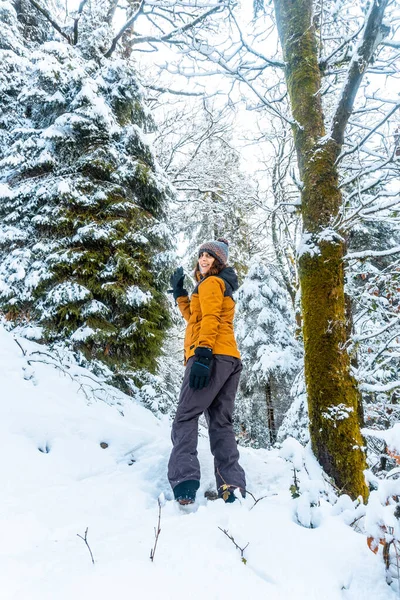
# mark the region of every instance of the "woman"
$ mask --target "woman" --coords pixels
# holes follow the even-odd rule
[[[190,504],[194,502],[200,483],[200,465],[197,457],[198,423],[199,416],[204,412],[208,423],[211,451],[213,455],[218,494],[227,502],[233,502],[235,498],[234,490],[238,488],[244,497],[246,484],[244,471],[238,462],[239,455],[232,425],[234,402],[242,366],[234,335],[233,324],[235,304],[231,294],[238,288],[237,276],[233,269],[227,266],[228,254],[228,241],[220,239],[200,245],[195,273],[197,284],[190,299],[183,285],[184,276],[182,267],[176,270],[171,279],[174,297],[183,316],[187,322],[184,346],[186,368],[176,415],[172,427],[173,448],[168,465],[168,476],[176,500],[181,504]]]

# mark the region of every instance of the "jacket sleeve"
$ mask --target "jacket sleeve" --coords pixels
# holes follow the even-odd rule
[[[199,298],[202,316],[200,332],[198,342],[198,346],[205,346],[213,349],[221,320],[221,315],[225,289],[225,284],[222,279],[214,276],[209,276],[199,287]]]
[[[191,313],[190,310],[190,300],[188,295],[184,296],[181,296],[177,298],[177,304],[180,311],[182,315],[186,322],[190,322],[189,321]]]

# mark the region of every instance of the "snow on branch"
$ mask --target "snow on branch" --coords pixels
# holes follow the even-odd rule
[[[332,121],[331,132],[331,136],[339,146],[342,146],[344,138],[344,132],[353,108],[355,98],[362,80],[364,74],[371,59],[376,46],[380,41],[382,22],[385,10],[388,4],[388,0],[374,0],[371,4],[370,10],[368,14],[360,43],[356,48],[349,66],[346,80]]]
[[[193,28],[214,13],[222,10],[226,8],[226,4],[220,1],[217,5],[204,12],[183,26],[175,28],[170,32],[160,36],[148,35],[150,36],[139,36],[133,40],[129,41],[131,46],[144,43],[168,42],[173,43],[172,40],[176,35],[184,33]],[[112,42],[110,49],[106,52],[105,57],[109,58],[115,49],[118,42],[122,36],[133,24],[141,12],[143,12],[144,0],[142,0],[136,13],[128,20],[115,37]]]
[[[400,316],[392,320],[387,324],[383,327],[378,330],[364,335],[358,334],[353,335],[353,341],[356,343],[364,342],[364,341],[372,339],[381,335],[391,329],[393,326],[398,324],[400,320]]]
[[[400,41],[392,40],[390,41],[384,41],[383,44],[385,46],[394,47],[392,48],[400,49]]]
[[[349,44],[359,35],[363,28],[362,25],[354,34],[350,36],[345,38],[342,43],[327,56],[320,58],[319,63],[320,68],[323,72],[326,69],[331,59],[344,49]]]
[[[400,388],[400,380],[396,380],[386,384],[379,384],[381,383],[373,384],[363,383],[359,386],[362,391],[371,392],[387,392],[392,391],[398,388]]]
[[[247,51],[263,61],[267,65],[282,68],[282,70],[285,66],[285,63],[281,61],[273,60],[269,58],[257,51],[252,47],[248,44],[244,38],[243,33],[239,24],[237,20],[232,13],[232,19],[235,24],[240,37],[241,44]]]
[[[338,158],[336,162],[338,162],[344,158],[344,157],[349,155],[357,151],[375,132],[381,128],[383,124],[387,122],[390,118],[400,107],[400,102],[396,102],[391,110],[384,116],[382,120],[369,130],[366,134],[357,144],[353,145],[350,149],[343,152]]]
[[[369,250],[358,252],[348,253],[344,258],[347,260],[358,259],[362,259],[374,257],[378,257],[389,256],[395,254],[400,253],[400,246],[397,246],[390,249],[381,251],[377,251]]]
[[[191,92],[180,90],[174,90],[170,88],[158,87],[159,86],[149,85],[144,85],[145,88],[148,89],[162,93],[167,93],[172,95],[185,96],[189,96],[202,97],[205,95],[204,92]]]

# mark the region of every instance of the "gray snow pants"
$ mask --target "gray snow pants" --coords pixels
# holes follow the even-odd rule
[[[222,493],[221,487],[224,483],[246,489],[245,472],[239,464],[239,454],[232,424],[232,417],[235,397],[240,377],[242,366],[240,359],[225,355],[214,355],[211,377],[208,386],[200,390],[195,390],[189,387],[189,379],[191,367],[196,357],[191,357],[187,363],[176,415],[172,427],[172,440],[173,446],[168,467],[168,477],[172,488],[184,481],[193,480],[200,481],[200,466],[197,456],[198,428],[198,419],[204,412],[209,428],[210,449],[214,457],[215,474],[218,492]]]

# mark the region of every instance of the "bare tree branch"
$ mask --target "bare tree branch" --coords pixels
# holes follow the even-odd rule
[[[48,11],[42,7],[40,5],[36,0],[29,0],[30,3],[47,19],[56,31],[58,31],[62,37],[63,37],[69,42],[67,43],[71,43],[70,37],[63,31],[60,25],[56,22]]]
[[[113,0],[113,2],[111,4],[107,14],[106,20],[109,25],[111,25],[115,14],[116,8],[117,10],[119,0]]]
[[[400,41],[392,40],[390,41],[386,41],[382,42],[382,45],[392,47],[398,49],[400,49]]]
[[[26,351],[22,346],[18,340],[14,337],[14,340],[16,343],[20,348],[23,354],[23,356],[26,356]]]
[[[355,99],[357,93],[364,74],[371,59],[380,35],[382,22],[385,10],[389,0],[373,0],[365,25],[361,42],[356,49],[353,55],[348,71],[346,82],[332,121],[331,134],[332,139],[341,147],[344,139],[344,132],[348,121],[351,114]]]
[[[84,7],[88,0],[81,0],[79,7],[78,6],[77,16],[74,20],[73,33],[73,43],[75,46],[78,42],[78,23]]]
[[[342,153],[338,158],[336,162],[338,162],[344,158],[344,157],[349,155],[353,153],[359,149],[380,127],[400,108],[400,102],[395,104],[394,108],[388,112],[385,116],[375,127],[371,128],[368,132],[358,143],[348,150]]]
[[[232,18],[236,26],[239,33],[240,39],[243,47],[250,53],[264,61],[266,65],[277,67],[282,69],[285,67],[285,63],[281,61],[273,60],[269,58],[257,51],[248,44],[244,39],[243,34],[239,25],[236,19],[232,13]]]
[[[120,30],[113,40],[110,49],[105,53],[105,57],[108,58],[110,57],[116,48],[118,42],[126,31],[130,29],[139,16],[143,11],[144,4],[144,0],[140,0],[140,2],[136,11]],[[136,42],[131,42],[132,45]]]
[[[323,58],[321,57],[319,61],[320,70],[325,71],[330,61],[335,55],[346,47],[352,41],[358,36],[362,29],[362,27],[360,27],[351,37],[347,38],[335,49],[327,56]]]
[[[204,96],[204,92],[188,92],[179,90],[175,90],[168,88],[161,87],[150,85],[143,86],[147,89],[149,89],[163,93],[168,93],[172,95],[185,96],[195,96],[200,97]]]
[[[178,34],[181,34],[191,29],[204,20],[212,14],[225,8],[225,4],[220,1],[220,4],[203,13],[185,25],[177,28],[166,34],[159,37],[155,36],[140,36],[130,42],[131,46],[143,43],[154,42],[164,42],[171,41],[171,39]],[[114,39],[110,48],[105,55],[105,57],[109,58],[115,49],[118,42],[122,36],[133,24],[139,15],[143,10],[144,4],[144,0],[142,0],[137,11],[125,24]]]
[[[364,259],[372,257],[378,257],[389,256],[395,254],[400,254],[400,246],[396,246],[387,250],[379,251],[367,250],[365,251],[348,253],[344,258],[348,260],[357,259]]]

